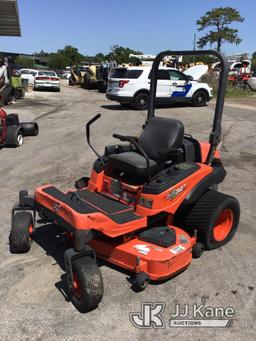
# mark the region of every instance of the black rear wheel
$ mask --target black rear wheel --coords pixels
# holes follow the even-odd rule
[[[24,134],[22,129],[15,129],[17,128],[12,129],[12,127],[10,127],[10,131],[8,133],[8,142],[6,142],[6,147],[13,148],[22,146],[24,142]]]
[[[240,208],[238,200],[231,196],[212,190],[208,190],[197,202],[188,213],[185,213],[185,218],[183,215],[184,212],[179,212],[178,224],[187,231],[192,236],[197,229],[197,238],[198,242],[203,243],[207,250],[215,249],[225,244],[231,240],[236,232],[239,222],[240,212]]]
[[[32,241],[33,225],[34,227],[32,214],[28,212],[18,212],[13,218],[11,231],[9,237],[10,252],[13,253],[25,253],[29,251],[31,247]]]
[[[23,145],[24,141],[23,133],[21,130],[17,132],[16,141],[16,146],[19,147]]]
[[[208,98],[208,96],[206,92],[202,90],[197,90],[199,91],[196,91],[194,95],[192,97],[192,105],[196,107],[201,107],[206,105]]]
[[[104,290],[103,283],[102,275],[97,265],[91,257],[87,256],[76,259],[72,262],[73,272],[73,280],[71,292],[70,291],[71,300],[75,307],[81,312],[87,312],[97,308],[102,299]]]
[[[83,88],[88,90],[91,89],[92,85],[91,87],[91,76],[89,72],[85,73],[83,77],[83,81],[82,86]]]
[[[139,93],[139,94],[135,96],[133,105],[134,105],[135,108],[139,110],[146,110],[148,108],[149,104],[149,98],[150,98],[149,94],[145,93]]]

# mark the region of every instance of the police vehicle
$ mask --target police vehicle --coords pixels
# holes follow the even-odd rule
[[[157,104],[164,104],[178,102],[186,102],[190,103],[194,106],[204,106],[212,97],[212,89],[208,84],[199,81],[200,77],[206,73],[209,68],[205,65],[195,65],[185,71],[184,73],[174,68],[166,67],[159,68],[158,72],[157,95],[156,100]],[[121,67],[113,69],[109,76],[108,83],[108,87],[106,93],[106,97],[110,100],[119,102],[122,106],[127,107],[131,105],[135,108],[141,110],[147,109],[149,104],[149,96],[150,82],[151,66],[132,66],[128,67]]]

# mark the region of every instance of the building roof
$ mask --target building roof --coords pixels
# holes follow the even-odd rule
[[[17,1],[18,0],[0,0],[0,36],[21,36],[21,34],[19,16]]]

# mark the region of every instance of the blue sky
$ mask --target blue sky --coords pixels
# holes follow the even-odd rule
[[[245,19],[244,23],[237,23],[232,26],[238,28],[240,36],[244,41],[238,46],[227,44],[223,45],[223,51],[227,53],[250,52],[256,51],[256,0],[250,0],[245,1],[239,0],[185,0],[181,1],[167,0],[110,0],[106,1],[100,0],[18,0],[21,25],[22,37],[0,37],[0,51],[31,53],[42,50],[51,52],[63,47],[68,44],[77,47],[82,54],[92,55],[98,52],[108,53],[112,45],[116,44],[128,47],[148,53],[153,54],[166,49],[191,49],[193,45],[193,35],[197,31],[196,20],[208,10],[220,6],[230,6],[238,9]],[[201,33],[197,33],[198,38]]]

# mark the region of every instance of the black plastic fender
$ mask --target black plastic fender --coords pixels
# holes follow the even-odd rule
[[[37,136],[39,133],[39,127],[37,122],[21,122],[20,125],[21,129],[22,127],[23,135],[26,136]]]
[[[182,203],[179,209],[179,211],[181,207],[188,206],[195,204],[200,198],[209,188],[222,182],[226,176],[226,172],[223,166],[216,166],[218,167],[213,167],[213,172],[208,175],[199,182],[192,190],[187,196]]]

